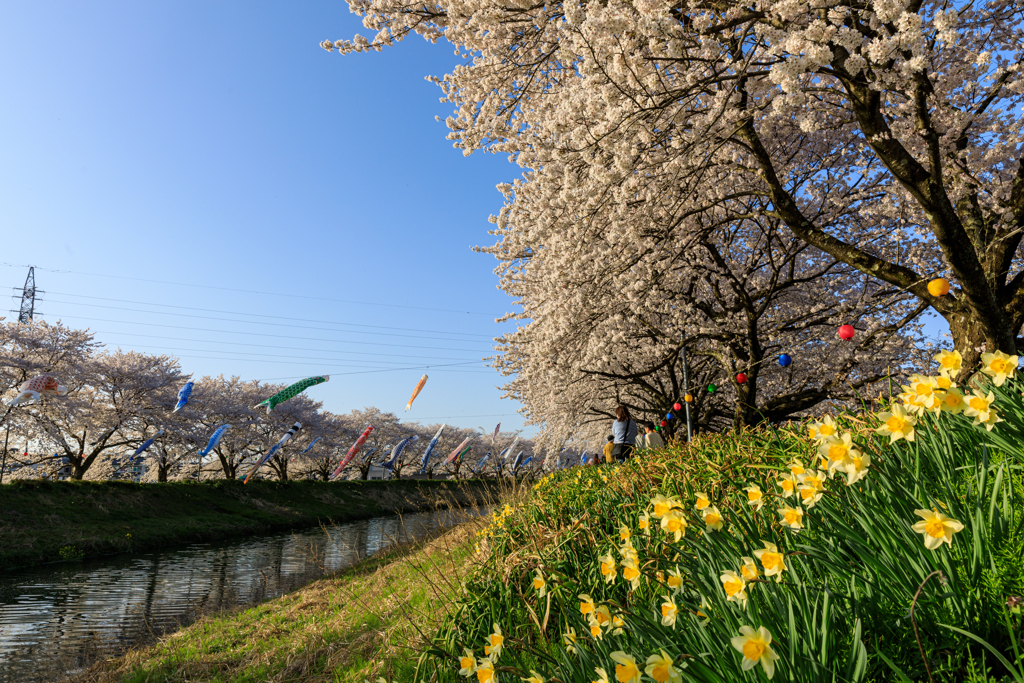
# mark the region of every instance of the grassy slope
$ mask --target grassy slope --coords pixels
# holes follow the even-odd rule
[[[257,682],[300,681],[304,683],[325,683],[329,681],[358,681],[383,676],[390,680],[412,680],[419,649],[423,649],[424,634],[431,634],[451,610],[467,574],[472,570],[472,544],[481,521],[475,520],[459,526],[434,539],[377,555],[333,578],[320,580],[288,595],[233,615],[208,617],[150,647],[129,653],[121,659],[100,663],[79,679],[81,683],[183,683],[187,681],[228,682]]]
[[[401,480],[391,482],[284,482],[259,481],[244,485],[237,481],[191,482],[140,485],[127,482],[66,482],[22,481],[0,487],[0,569],[120,552],[138,551],[181,543],[224,538],[245,534],[315,525],[320,522],[346,521],[449,504],[454,496],[461,504],[472,504],[487,488],[479,482],[461,483]]]

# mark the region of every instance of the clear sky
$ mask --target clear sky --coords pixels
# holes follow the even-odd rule
[[[491,353],[491,337],[509,329],[493,322],[512,307],[510,299],[496,289],[493,257],[472,253],[471,246],[492,243],[487,218],[502,207],[495,185],[521,174],[506,158],[476,154],[467,159],[447,141],[443,118],[451,112],[426,75],[444,75],[458,60],[449,44],[431,45],[416,37],[378,54],[341,56],[320,49],[319,40],[372,35],[340,0],[299,2],[60,2],[0,2],[0,263],[0,287],[21,287],[28,263],[36,266],[43,319],[91,329],[110,346],[178,355],[186,372],[286,381],[328,372],[332,382],[309,391],[335,413],[371,405],[400,414],[417,380],[426,371],[431,379],[406,418],[468,426],[521,427],[516,403],[500,399],[502,378],[479,361]]]

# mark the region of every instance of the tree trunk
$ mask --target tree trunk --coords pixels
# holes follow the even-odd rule
[[[959,376],[961,380],[970,376],[980,368],[982,353],[999,350],[1012,355],[1024,352],[1024,340],[1019,337],[1013,339],[1013,344],[1004,343],[986,334],[991,326],[983,323],[972,310],[965,306],[945,318],[949,324],[954,347],[963,357],[963,369]]]

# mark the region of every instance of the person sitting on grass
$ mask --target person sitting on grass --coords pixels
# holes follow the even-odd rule
[[[614,435],[609,435],[607,438],[607,442],[604,446],[603,450],[604,462],[607,464],[611,464],[614,460],[613,456],[614,442]]]

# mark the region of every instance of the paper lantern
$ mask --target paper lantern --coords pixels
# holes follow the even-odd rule
[[[927,286],[928,293],[936,297],[947,295],[950,289],[950,283],[945,278],[937,278],[930,281]]]
[[[842,325],[838,330],[838,335],[841,339],[846,340],[852,340],[855,334],[855,330],[852,325],[846,325]]]
[[[673,415],[672,413],[668,413],[666,416],[666,420],[670,420],[673,419]]]
[[[684,395],[684,401],[687,403],[691,403],[693,400],[693,396],[689,394]]]
[[[783,367],[787,367],[791,365],[793,359],[787,354],[781,354],[778,359],[779,365]]]
[[[668,423],[664,420],[662,420],[660,424],[662,428],[663,427],[666,427]]]
[[[745,384],[747,380],[747,375],[744,373],[739,373],[736,375],[736,379],[737,383],[741,384]]]
[[[717,389],[716,385],[712,383],[707,386],[708,393],[714,393]]]
[[[673,408],[676,411],[678,411],[682,409],[682,405],[681,404],[677,402],[678,403],[674,403]]]

